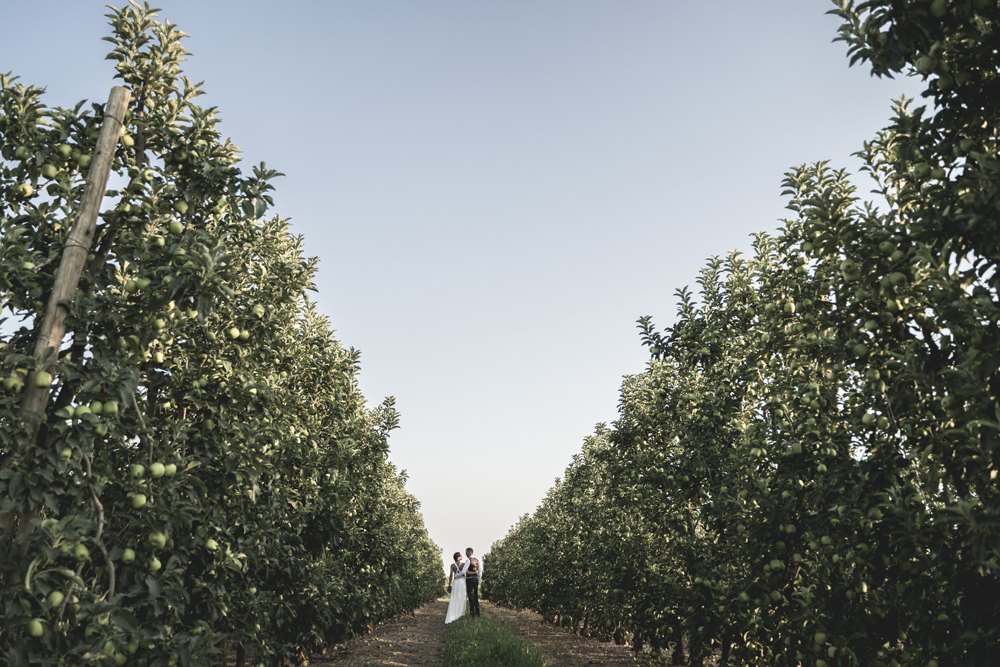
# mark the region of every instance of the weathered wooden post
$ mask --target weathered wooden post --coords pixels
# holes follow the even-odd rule
[[[20,410],[21,421],[30,427],[30,437],[18,443],[17,451],[23,452],[34,443],[43,418],[50,391],[49,382],[36,387],[36,377],[41,373],[49,374],[57,359],[69,310],[62,304],[74,297],[93,241],[100,204],[103,198],[131,94],[126,87],[113,87],[105,109],[104,118],[87,177],[87,182],[71,229],[64,246],[52,292],[49,297],[32,355],[38,360],[35,369],[28,374]],[[0,514],[0,550],[6,549],[11,542],[15,515],[13,510]],[[23,510],[18,527],[18,534],[30,534],[34,528],[31,521],[39,513],[37,508]],[[9,455],[3,463],[3,468],[9,466],[14,457]]]

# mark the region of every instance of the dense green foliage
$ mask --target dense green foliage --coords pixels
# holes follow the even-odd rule
[[[652,357],[645,373],[625,379],[617,422],[596,432],[536,513],[523,519],[486,557],[483,595],[496,602],[532,609],[661,650],[685,642],[695,664],[715,649],[743,664],[807,665],[985,665],[1000,660],[1000,493],[996,475],[1000,457],[1000,274],[1000,163],[997,153],[1000,124],[1000,7],[995,0],[873,1],[856,6],[844,0],[836,8],[853,61],[869,62],[875,75],[912,74],[926,81],[926,106],[900,100],[890,125],[859,152],[879,200],[861,202],[846,174],[823,163],[796,168],[785,181],[793,215],[776,236],[757,235],[752,258],[712,259],[699,277],[699,300],[683,289],[676,324],[659,333],[646,318],[639,322]]]
[[[533,647],[513,635],[508,628],[490,614],[474,618],[466,616],[449,625],[443,638],[442,667],[544,667],[547,663]]]
[[[19,414],[25,377],[44,361],[30,356],[104,112],[101,105],[47,108],[39,88],[21,85],[11,74],[0,77],[0,227],[0,287],[6,319],[0,344],[0,512],[9,530],[0,529],[0,660],[11,665],[124,664],[207,664],[227,636],[270,664],[293,660],[435,598],[444,591],[439,550],[428,537],[416,501],[404,489],[405,478],[386,459],[388,434],[399,423],[391,399],[371,410],[357,389],[358,353],[334,341],[328,324],[304,297],[316,268],[282,218],[264,218],[275,173],[261,165],[245,176],[238,167],[238,149],[220,137],[216,112],[193,104],[202,90],[181,74],[183,32],[155,19],[154,9],[133,5],[109,14],[118,75],[133,92],[124,135],[118,145],[103,220],[70,310],[67,333],[58,354],[48,406],[36,430]]]

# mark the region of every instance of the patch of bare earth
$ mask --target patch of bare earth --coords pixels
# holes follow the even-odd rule
[[[602,642],[594,638],[586,638],[573,634],[571,630],[558,627],[544,621],[541,615],[527,610],[517,610],[500,607],[487,602],[481,602],[483,611],[499,618],[517,636],[530,643],[545,659],[550,667],[581,667],[588,666],[611,667],[640,667],[653,666],[662,667],[670,664],[670,656],[657,657],[648,652],[636,653],[629,646],[617,645],[612,642]],[[716,663],[713,659],[705,662],[706,667]]]
[[[413,616],[405,616],[377,627],[369,634],[351,639],[325,655],[320,656],[314,655],[310,662],[310,666],[363,667],[392,667],[435,666],[440,664],[441,653],[440,638],[445,629],[444,619],[447,611],[447,601],[438,600],[427,604],[416,610]]]

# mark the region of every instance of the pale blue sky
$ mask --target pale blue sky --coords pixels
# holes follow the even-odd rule
[[[831,43],[838,25],[826,0],[625,1],[301,2],[177,0],[162,3],[162,16],[189,33],[187,75],[206,84],[202,104],[220,107],[224,133],[244,150],[247,167],[262,161],[287,175],[277,182],[276,208],[306,238],[308,254],[321,257],[317,299],[344,343],[362,350],[362,388],[372,405],[395,394],[403,425],[391,438],[391,460],[410,473],[409,490],[420,500],[431,535],[447,554],[471,545],[481,554],[524,513],[533,511],[597,422],[615,419],[621,375],[642,371],[646,358],[635,328],[636,318],[650,313],[661,327],[672,322],[675,288],[691,284],[707,256],[750,247],[751,232],[775,229],[785,212],[779,181],[792,165],[823,159],[856,169],[851,153],[887,123],[891,98],[918,91],[914,81],[872,79],[863,68],[848,68],[845,45]],[[48,87],[51,106],[106,99],[112,77],[103,0],[63,0],[42,2],[5,2],[0,71],[14,70],[26,83]]]

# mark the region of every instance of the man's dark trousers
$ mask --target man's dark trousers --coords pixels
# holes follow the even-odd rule
[[[467,587],[467,594],[470,616],[475,617],[480,616],[479,595],[478,589],[480,580],[479,577],[467,577],[466,581]]]

